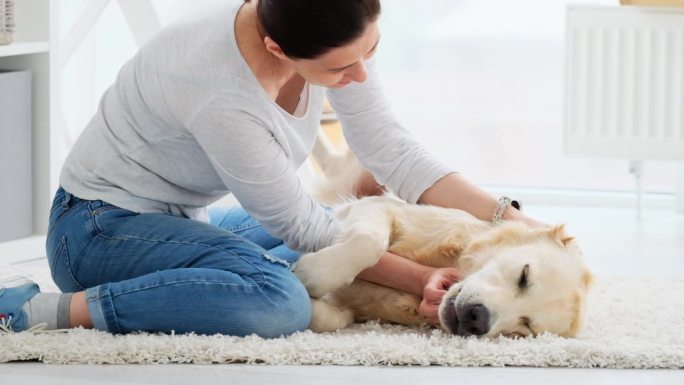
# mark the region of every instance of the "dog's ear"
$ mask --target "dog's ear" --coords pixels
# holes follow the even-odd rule
[[[567,235],[565,232],[565,224],[560,224],[562,225],[557,225],[552,228],[548,230],[548,234],[553,240],[557,241],[560,245],[564,247],[568,247],[569,245],[575,238]]]
[[[582,277],[585,288],[586,289],[588,289],[593,285],[594,281],[594,277],[592,273],[588,270],[585,269]]]

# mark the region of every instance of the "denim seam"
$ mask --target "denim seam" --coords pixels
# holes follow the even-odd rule
[[[50,265],[51,276],[54,281],[55,275],[55,269],[58,264],[60,256],[64,250],[64,245],[60,238],[60,241],[54,253],[54,259]]]
[[[113,297],[111,293],[111,284],[106,284],[106,286],[104,285],[99,286],[98,290],[97,299],[96,299],[99,303],[107,331],[114,333],[119,333],[121,330],[120,326],[118,322],[118,318],[114,306],[113,301]],[[106,287],[106,291],[104,295],[101,294],[103,287]],[[113,321],[113,325],[114,329],[110,328],[110,320]]]
[[[217,284],[230,286],[243,287],[247,287],[251,288],[258,287],[261,289],[261,286],[236,284],[227,282],[212,281],[202,280],[184,280],[182,281],[167,282],[165,283],[152,285],[143,288],[139,288],[120,293],[114,295],[110,293],[108,295],[113,299],[123,295],[125,295],[142,291],[161,287],[179,284],[192,284],[196,283],[213,284]]]
[[[270,295],[265,295],[264,297],[270,304],[274,306],[278,306],[278,303],[274,301],[273,300]],[[281,289],[269,282],[267,283],[268,289],[275,290],[279,290]]]
[[[241,231],[254,228],[260,226],[260,224],[258,223],[252,223],[248,225],[240,225],[235,227],[229,228],[223,228],[226,230],[232,232]]]
[[[121,209],[120,207],[108,204],[105,204],[107,205],[94,209],[90,209],[92,215],[99,215],[102,213],[115,209]]]
[[[71,200],[74,196],[70,193],[65,190],[64,191],[64,198],[60,204],[61,207],[65,210],[69,209],[69,204]]]
[[[86,289],[86,298],[94,329],[108,331],[107,322],[105,317],[103,308],[103,304],[101,300],[104,297],[101,293],[102,286],[98,286]]]
[[[64,220],[66,216],[64,215],[67,214],[67,210],[71,210],[77,205],[87,201],[81,201],[74,205],[70,206],[68,209],[64,209],[63,213],[56,220],[51,226],[53,228],[54,228]]]
[[[57,209],[61,208],[61,205],[59,204],[53,204],[51,207],[49,216],[52,216],[57,210]]]
[[[284,259],[280,258],[268,253],[265,253],[264,256],[266,259],[274,263],[278,263],[283,265],[287,268],[289,269],[291,267],[291,263],[288,261]]]
[[[200,246],[208,248],[215,248],[227,253],[232,256],[240,259],[254,268],[261,276],[261,282],[256,284],[260,287],[262,287],[266,281],[265,275],[262,269],[250,261],[241,256],[238,255],[232,251],[215,245],[208,245],[200,243],[187,242],[183,241],[173,241],[152,239],[148,239],[127,235],[126,238],[117,238],[111,237],[100,232],[100,230],[95,223],[96,230],[99,236],[109,239],[114,240],[126,240],[131,239],[148,242],[157,242],[171,244],[179,244],[196,246]],[[266,258],[264,255],[266,253],[259,253]]]
[[[66,242],[66,238],[64,235],[60,240],[60,244],[64,249],[64,261],[70,278],[75,285],[81,290],[87,289],[76,279],[72,269],[68,250]]]

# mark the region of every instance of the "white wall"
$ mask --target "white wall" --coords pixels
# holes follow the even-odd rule
[[[565,158],[562,151],[563,40],[565,0],[428,0],[384,0],[381,21],[382,40],[378,54],[378,60],[388,97],[399,118],[423,144],[479,184],[505,186],[627,191],[633,189],[633,180],[627,172],[627,161]],[[118,1],[110,1],[78,49],[62,70],[60,78],[60,109],[65,130],[56,130],[62,149],[53,162],[53,170],[59,167],[68,149],[95,111],[100,96],[113,81],[119,68],[138,48]],[[645,191],[672,193],[675,189],[677,170],[674,164],[666,162],[648,162],[646,166]],[[151,2],[161,25],[169,23],[203,2],[156,0]],[[62,39],[92,1],[84,0],[61,1],[59,21]],[[618,0],[594,0],[585,3],[614,4]]]
[[[378,60],[388,97],[400,119],[426,146],[480,184],[527,187],[627,191],[634,190],[634,180],[628,172],[628,161],[619,160],[566,158],[563,153],[563,106],[565,5],[579,1],[553,0],[433,0],[422,2],[407,0],[386,0],[381,21],[383,34]],[[677,177],[677,165],[673,162],[646,162],[644,185],[646,191],[674,193]],[[617,5],[618,0],[593,0],[582,3]]]

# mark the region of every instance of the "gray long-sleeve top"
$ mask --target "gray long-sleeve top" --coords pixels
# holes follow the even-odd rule
[[[98,110],[73,147],[62,169],[60,183],[64,189],[83,199],[100,199],[129,210],[142,213],[157,212],[208,222],[207,206],[232,192],[241,205],[273,235],[284,240],[289,247],[302,251],[314,251],[331,244],[338,231],[337,221],[306,194],[295,172],[311,152],[319,124],[326,88],[307,84],[309,95],[304,115],[296,118],[280,108],[263,90],[239,51],[234,34],[234,21],[242,1],[234,0],[213,7],[167,27],[143,46],[121,70],[115,82],[103,95]],[[353,83],[341,89],[327,91],[327,95],[341,122],[346,140],[365,168],[371,171],[378,181],[409,202],[416,202],[422,193],[439,179],[453,170],[435,159],[411,138],[409,133],[397,123],[386,104],[372,60],[368,64],[368,79],[363,83]]]

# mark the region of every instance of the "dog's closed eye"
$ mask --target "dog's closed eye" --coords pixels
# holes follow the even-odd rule
[[[532,329],[531,325],[531,321],[529,317],[523,316],[524,317],[520,317],[520,324],[529,330],[532,334],[532,335],[536,335],[535,331]]]
[[[524,289],[528,287],[528,286],[529,264],[526,264],[523,269],[519,278],[518,282],[518,286],[520,289]]]

